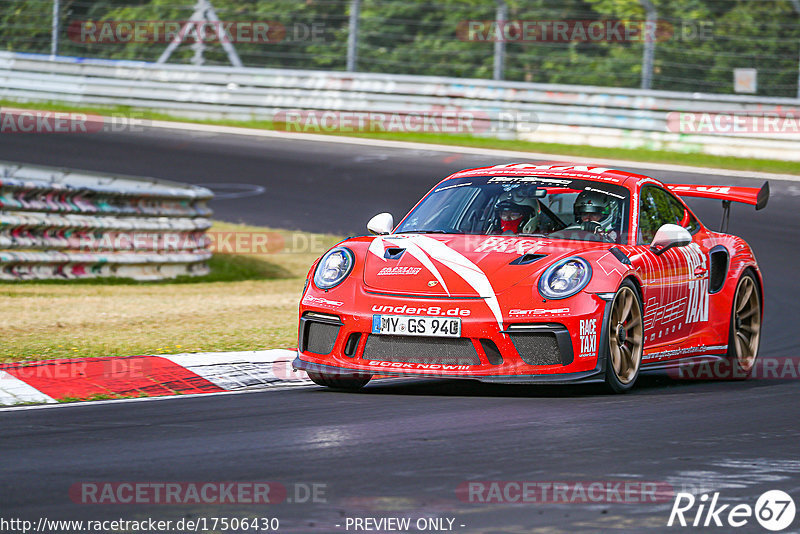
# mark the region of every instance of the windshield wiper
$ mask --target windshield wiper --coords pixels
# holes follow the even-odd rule
[[[549,237],[545,234],[541,233],[521,233],[516,235],[519,235],[517,236],[532,237]]]

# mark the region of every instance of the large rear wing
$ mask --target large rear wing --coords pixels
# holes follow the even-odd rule
[[[684,184],[666,184],[667,188],[677,195],[683,197],[697,197],[722,200],[724,212],[720,231],[727,232],[731,202],[743,203],[755,206],[756,211],[766,207],[770,194],[769,183],[765,182],[761,188],[733,186],[715,186]]]
[[[697,197],[713,199],[717,199],[725,201],[738,202],[753,205],[759,210],[763,209],[767,205],[770,193],[769,183],[765,182],[761,188],[744,187],[734,186],[713,186],[681,184],[669,184],[665,186],[674,193],[682,197]]]

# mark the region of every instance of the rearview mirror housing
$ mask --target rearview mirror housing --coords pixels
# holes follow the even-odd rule
[[[394,223],[393,216],[389,213],[381,213],[371,218],[367,224],[367,228],[370,233],[376,235],[385,235],[390,234],[394,227]]]
[[[689,245],[692,241],[692,236],[686,229],[678,225],[672,224],[665,224],[658,229],[650,245],[650,249],[657,255],[659,255],[673,247],[679,247]]]

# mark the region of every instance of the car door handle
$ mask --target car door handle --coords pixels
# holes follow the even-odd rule
[[[694,271],[694,276],[696,277],[700,277],[707,273],[708,269],[704,267],[697,267]]]

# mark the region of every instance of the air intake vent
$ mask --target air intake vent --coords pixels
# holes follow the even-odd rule
[[[318,322],[310,321],[305,323],[305,331],[303,352],[308,352],[321,355],[326,355],[331,353],[339,332],[340,326]]]
[[[499,365],[503,363],[503,358],[500,351],[496,345],[492,340],[488,339],[480,339],[480,343],[483,349],[488,361],[492,365]]]
[[[729,259],[728,250],[721,246],[713,247],[710,254],[710,270],[709,293],[716,293],[721,290],[727,277]]]
[[[386,259],[397,260],[401,258],[406,249],[402,248],[388,248],[385,250],[384,257]]]
[[[465,338],[443,338],[381,335],[371,335],[367,338],[362,359],[376,361],[452,365],[480,365],[480,360],[471,339]]]
[[[509,334],[515,347],[523,361],[527,364],[540,366],[547,365],[562,365],[562,356],[558,346],[556,335],[551,332],[536,332],[534,333],[519,333]]]
[[[525,254],[510,262],[511,265],[525,265],[530,264],[542,258],[546,257],[546,254]]]
[[[346,344],[345,342],[344,352],[345,356],[352,358],[354,356],[358,346],[359,341],[361,337],[361,333],[351,333],[348,337]]]

